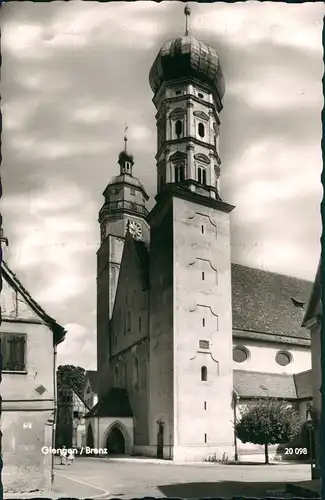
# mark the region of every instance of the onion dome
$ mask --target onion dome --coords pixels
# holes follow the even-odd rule
[[[122,184],[127,184],[134,187],[139,189],[145,192],[144,186],[143,185],[137,178],[129,174],[125,173],[126,174],[121,174],[113,177],[110,181],[108,185],[119,184],[124,183]]]
[[[164,81],[169,81],[184,78],[195,78],[213,87],[217,91],[220,101],[224,97],[225,91],[225,83],[218,54],[213,48],[189,35],[189,30],[188,26],[190,11],[187,5],[184,10],[186,18],[186,29],[184,37],[179,37],[170,41],[165,42],[161,48],[150,70],[149,79],[151,88],[155,94]]]

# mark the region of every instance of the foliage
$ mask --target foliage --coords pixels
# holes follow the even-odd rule
[[[244,411],[239,421],[236,425],[236,436],[244,443],[249,442],[254,444],[265,445],[265,453],[266,463],[268,463],[268,453],[267,446],[270,444],[286,444],[293,440],[301,430],[301,423],[299,413],[294,409],[288,406],[287,402],[269,398],[256,401],[253,405],[248,406]]]
[[[60,365],[57,370],[57,381],[58,389],[65,387],[70,387],[75,390],[77,394],[82,396],[84,391],[85,383],[85,369],[79,366],[69,365]]]

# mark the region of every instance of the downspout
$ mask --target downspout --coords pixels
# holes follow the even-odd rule
[[[235,455],[234,457],[235,461],[238,461],[238,457],[237,438],[236,426],[237,424],[237,405],[240,398],[236,390],[234,388],[233,390],[233,401],[234,421],[234,441]]]

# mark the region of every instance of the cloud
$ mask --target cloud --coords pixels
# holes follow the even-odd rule
[[[77,364],[92,368],[96,360],[96,253],[99,243],[98,212],[103,202],[102,193],[111,177],[118,172],[117,155],[122,148],[125,122],[129,124],[128,145],[135,158],[134,174],[140,178],[151,198],[148,206],[152,209],[156,188],[156,136],[155,109],[148,81],[149,70],[162,43],[184,32],[183,4],[179,2],[76,2],[8,2],[2,8],[2,102],[3,118],[2,149],[3,215],[5,232],[9,239],[8,261],[31,293],[60,323],[69,325],[69,335],[60,348],[63,359],[69,362],[72,353]],[[321,37],[324,7],[320,1],[293,5],[277,2],[192,4],[191,32],[218,50],[226,80],[226,92],[221,119],[220,153],[222,161],[221,197],[236,206],[232,216],[232,254],[235,261],[313,280],[320,251],[321,149],[321,112],[323,105],[321,81],[324,69]]]

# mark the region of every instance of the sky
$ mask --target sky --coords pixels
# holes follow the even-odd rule
[[[175,1],[156,3],[148,1],[99,3],[83,1],[55,2],[9,2],[2,7],[2,80],[1,84],[3,123],[2,142],[3,230],[10,243],[4,257],[32,296],[68,331],[66,339],[58,348],[58,364],[78,364],[87,369],[96,369],[96,252],[99,246],[98,212],[103,202],[102,193],[112,176],[118,173],[117,156],[123,145],[124,125],[129,124],[129,146],[135,158],[134,175],[140,178],[150,196],[148,208],[154,207],[156,190],[156,136],[155,111],[148,79],[149,70],[163,42],[184,34],[183,3]],[[321,81],[323,74],[322,26],[325,7],[321,1],[295,5],[278,2],[241,2],[230,4],[216,2],[212,4],[191,4],[191,34],[215,48],[219,54],[226,82],[226,92],[220,117],[221,195],[223,200],[236,206],[232,216],[232,258],[234,262],[313,281],[320,253],[322,185],[321,114],[323,98]]]

